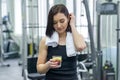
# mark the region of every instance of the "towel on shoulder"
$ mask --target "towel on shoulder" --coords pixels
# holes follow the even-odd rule
[[[70,32],[67,32],[66,41],[66,48],[67,56],[69,57],[76,56],[77,52],[75,49],[75,48],[72,35]],[[48,46],[57,47],[59,39],[58,33],[56,32],[54,32],[52,36],[50,37],[52,38],[47,37],[46,40],[46,45]]]

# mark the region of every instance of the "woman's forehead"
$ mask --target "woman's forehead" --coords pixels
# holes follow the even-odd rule
[[[53,16],[53,18],[55,21],[58,20],[68,18],[62,13],[57,13],[57,14]]]

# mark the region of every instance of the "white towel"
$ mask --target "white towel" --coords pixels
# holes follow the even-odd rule
[[[69,32],[67,32],[66,43],[66,48],[67,56],[69,57],[76,56],[77,52],[76,52],[73,40],[72,34]],[[59,39],[58,33],[56,32],[54,32],[52,36],[50,37],[52,38],[47,37],[46,40],[46,45],[48,46],[57,47]]]
[[[56,47],[58,44],[59,39],[58,34],[57,32],[54,32],[52,36],[50,37],[52,38],[47,37],[46,40],[46,45],[49,46]]]

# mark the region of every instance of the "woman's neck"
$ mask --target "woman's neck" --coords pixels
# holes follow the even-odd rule
[[[66,43],[66,35],[68,34],[64,33],[63,34],[59,34],[59,44],[61,45],[65,45]]]
[[[64,33],[59,34],[59,38],[66,38],[66,34],[67,36],[66,32]]]

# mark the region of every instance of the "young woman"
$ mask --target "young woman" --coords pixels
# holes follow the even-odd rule
[[[72,35],[73,41],[76,51],[81,51],[86,48],[86,45],[83,36],[77,32],[75,25],[75,18],[74,14],[70,13],[69,15],[68,9],[62,4],[57,4],[52,7],[49,12],[47,26],[46,33],[46,37],[45,38],[44,36],[40,42],[39,49],[39,54],[37,64],[37,71],[40,73],[45,73],[46,75],[46,76],[45,80],[77,80],[76,61],[76,56],[74,56],[68,57],[66,51],[66,45],[67,47],[66,40],[67,32],[70,32]],[[51,36],[55,33],[53,32],[57,32],[59,38],[58,41],[58,45],[55,47],[50,46],[46,45],[46,38],[47,37],[51,38]],[[57,65],[59,65],[59,62],[55,61],[56,60],[51,57],[55,55],[60,56],[62,56],[62,60],[61,67]]]

